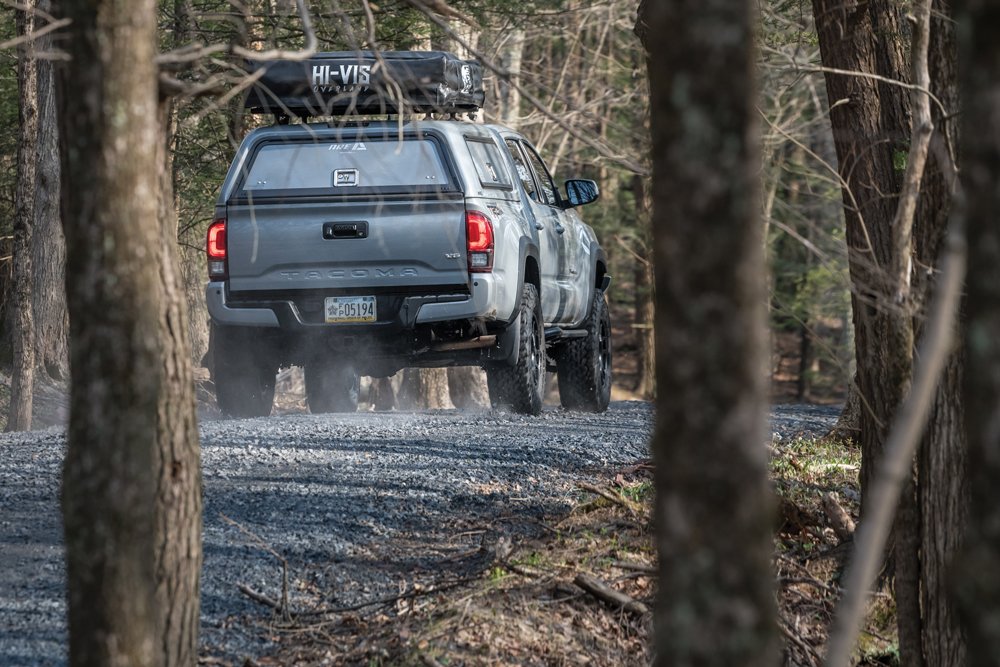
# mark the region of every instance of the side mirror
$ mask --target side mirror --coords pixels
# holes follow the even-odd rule
[[[597,200],[600,196],[600,192],[597,184],[594,180],[580,179],[572,179],[565,182],[567,197],[564,204],[566,209],[591,203]]]

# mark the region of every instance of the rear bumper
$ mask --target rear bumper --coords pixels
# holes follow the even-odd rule
[[[238,301],[229,297],[224,282],[209,282],[206,289],[207,306],[213,322],[220,325],[287,329],[297,331],[338,331],[350,329],[353,334],[364,330],[410,330],[421,324],[461,320],[509,321],[512,312],[501,312],[496,303],[500,294],[498,282],[503,280],[498,276],[483,274],[473,276],[468,293],[422,295],[418,294],[394,295],[379,295],[379,309],[383,308],[383,300],[395,313],[394,318],[367,325],[349,325],[327,324],[317,317],[314,307],[311,312],[293,299],[269,298],[254,299],[243,296]],[[322,296],[310,298],[310,307],[322,303]]]
[[[234,308],[227,305],[225,285],[223,282],[209,282],[206,289],[206,301],[210,316],[215,323],[230,326],[246,326],[255,327],[278,328],[280,324],[272,308],[260,307],[253,308],[241,307]]]

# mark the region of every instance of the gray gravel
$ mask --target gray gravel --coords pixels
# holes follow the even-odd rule
[[[566,510],[576,496],[574,481],[599,477],[646,456],[654,416],[649,403],[617,402],[603,416],[548,410],[536,419],[490,412],[363,413],[331,416],[293,415],[252,420],[204,422],[201,427],[204,476],[204,565],[202,583],[202,643],[208,654],[234,660],[267,652],[270,611],[237,592],[242,583],[274,599],[281,595],[281,565],[272,550],[287,561],[293,611],[352,605],[397,593],[418,583],[479,572],[492,558],[488,549],[500,539],[538,531],[543,517]],[[64,584],[58,492],[64,438],[61,430],[0,435],[0,666],[63,665],[66,659]],[[819,434],[834,423],[836,408],[778,407],[772,417],[772,430],[780,438]]]

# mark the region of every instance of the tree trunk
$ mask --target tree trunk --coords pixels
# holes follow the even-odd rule
[[[844,406],[833,429],[829,432],[828,437],[843,440],[851,440],[854,444],[859,441],[861,411],[866,408],[861,405],[860,394],[857,388],[857,378],[855,373],[851,377]]]
[[[72,22],[65,45],[70,58],[60,72],[58,94],[63,145],[63,217],[68,249],[66,288],[71,327],[70,356],[73,379],[63,491],[71,665],[191,665],[197,660],[198,604],[198,571],[200,564],[200,475],[184,303],[179,290],[170,173],[156,97],[156,5],[150,0],[80,3],[67,0],[60,9]]]
[[[966,643],[949,591],[954,559],[960,548],[968,520],[967,444],[964,425],[965,419],[961,389],[964,370],[964,345],[960,344],[949,359],[938,384],[928,423],[918,455],[918,501],[920,518],[920,606],[923,629],[922,648],[925,663],[930,667],[943,667],[966,664]],[[935,267],[944,247],[948,226],[953,214],[952,200],[955,174],[948,151],[958,145],[959,132],[952,112],[959,109],[957,58],[954,28],[947,3],[935,1],[929,52],[929,65],[933,92],[945,107],[945,116],[935,104],[931,107],[935,130],[924,178],[914,234],[916,264],[921,267]],[[915,331],[918,338],[923,334],[926,308],[936,290],[935,271],[914,271],[913,292],[919,297]]]
[[[967,635],[968,663],[976,667],[994,665],[1000,652],[1000,501],[997,482],[1000,477],[1000,432],[997,428],[997,416],[1000,412],[1000,232],[995,215],[1000,206],[1000,78],[1000,46],[994,27],[1000,19],[1000,5],[980,0],[958,0],[953,2],[954,16],[963,38],[960,48],[961,89],[963,98],[962,133],[963,182],[967,200],[965,215],[968,236],[967,323],[965,339],[968,362],[964,376],[964,400],[968,446],[969,487],[971,499],[968,534],[960,561],[953,568],[959,609]]]
[[[520,106],[521,98],[520,91],[511,83],[519,83],[525,44],[525,33],[523,29],[515,28],[506,32],[502,37],[497,62],[499,66],[510,74],[510,82],[496,78],[496,93],[494,97],[497,106],[496,117],[498,123],[510,128],[516,129],[520,120]]]
[[[159,330],[163,309],[157,260],[162,240],[158,214],[156,69],[154,64],[156,37],[156,6],[152,0],[61,1],[61,14],[72,21],[63,45],[70,59],[60,68],[58,93],[63,167],[62,210],[67,246],[67,297],[70,319],[71,408],[62,492],[67,568],[70,665],[162,665],[159,647],[155,560],[158,419],[164,375]]]
[[[402,381],[396,396],[397,406],[402,409],[445,409],[453,407],[449,394],[448,374],[446,368],[408,368],[403,371]]]
[[[34,223],[36,149],[38,137],[37,94],[37,61],[33,43],[27,42],[18,51],[17,71],[19,102],[19,128],[17,158],[17,179],[15,195],[15,217],[13,229],[13,271],[12,275],[13,331],[13,359],[11,395],[6,431],[30,430],[31,426],[35,363],[34,326],[32,303],[32,239]],[[16,31],[18,35],[31,35],[35,29],[36,18],[33,5],[29,2],[26,8],[16,11]]]
[[[810,365],[812,361],[811,346],[811,334],[809,328],[806,324],[799,324],[799,331],[800,342],[799,349],[799,364],[796,393],[796,399],[799,403],[809,400],[809,385]]]
[[[896,265],[892,225],[903,178],[895,160],[906,153],[905,141],[911,137],[905,89],[850,74],[827,73],[825,77],[838,165],[844,184],[843,192],[852,298],[860,414],[862,521],[866,512],[866,499],[894,416],[909,389],[912,366],[913,335],[910,302],[897,303],[891,271]],[[875,73],[893,80],[908,80],[900,50],[900,8],[881,0],[865,3],[812,0],[823,66],[847,71]],[[900,567],[895,583],[901,662],[920,667],[920,652],[912,650],[920,642],[919,563],[915,561],[919,526],[913,483],[908,483],[901,498],[888,554],[895,554],[890,568]]]
[[[194,384],[182,271],[178,261],[176,204],[173,189],[174,173],[171,149],[174,114],[168,101],[160,100],[159,111],[161,138],[157,160],[160,181],[158,266],[163,300],[159,320],[160,347],[164,389],[160,394],[157,415],[157,441],[155,468],[158,475],[156,491],[156,600],[159,613],[159,637],[165,667],[194,665],[198,659],[199,604],[201,560],[201,482],[200,451],[195,413]]]
[[[68,342],[68,324],[65,289],[65,272],[66,250],[59,209],[60,193],[60,172],[58,122],[56,110],[54,65],[52,60],[39,59],[37,63],[38,103],[39,128],[35,177],[35,227],[33,237],[33,306],[35,341],[36,368],[49,378],[63,382],[69,380]],[[52,35],[42,36],[36,43],[36,51],[43,53],[53,49]],[[40,0],[37,5],[40,12],[51,13],[51,0]]]
[[[945,112],[932,105],[933,136],[914,220],[912,250],[892,246],[897,236],[893,219],[899,188],[892,170],[893,159],[901,154],[900,140],[911,135],[902,88],[847,75],[826,74],[830,101],[849,99],[831,110],[841,174],[851,187],[844,195],[854,299],[862,455],[862,512],[864,516],[864,494],[880,456],[885,434],[909,385],[914,342],[923,331],[925,312],[933,290],[932,272],[942,248],[950,213],[952,168],[947,146],[955,142],[955,131],[947,116],[957,109],[953,39],[947,5],[936,3],[928,56],[932,87]],[[958,545],[965,519],[964,463],[961,406],[956,388],[961,381],[961,352],[956,352],[950,359],[938,390],[914,472],[902,495],[894,529],[895,585],[901,663],[914,666],[961,664],[965,649],[944,590],[945,572]],[[824,66],[873,73],[894,80],[911,81],[904,64],[899,7],[879,2],[859,7],[814,0]],[[912,262],[918,270],[906,268]]]
[[[900,191],[901,175],[893,160],[910,136],[904,89],[857,76],[827,73],[826,83],[839,171],[846,184],[843,194],[851,278],[854,289],[852,299],[856,343],[857,385],[861,400],[859,441],[862,449],[862,504],[891,421],[907,385],[908,366],[892,367],[893,351],[901,351],[908,357],[912,345],[892,322],[892,315],[886,307],[887,273],[892,263],[890,229],[897,203],[891,195]],[[898,8],[885,7],[883,2],[859,3],[836,0],[812,0],[823,66],[854,72],[876,73],[893,78],[906,79],[902,64],[889,55],[894,50],[877,42],[892,42],[885,35],[899,35]],[[882,66],[893,61],[892,69]],[[876,39],[876,25],[881,27]]]
[[[655,396],[656,386],[655,362],[656,364],[654,326],[655,314],[653,288],[653,266],[649,261],[643,262],[637,260],[635,265],[636,305],[634,318],[638,348],[637,377],[634,390],[642,399],[651,399]]]
[[[477,367],[465,366],[447,368],[447,378],[450,400],[455,407],[461,409],[467,409],[490,408],[490,400],[484,371]]]
[[[776,662],[774,579],[771,571],[773,504],[766,473],[765,431],[763,249],[756,190],[759,165],[755,143],[751,3],[684,0],[667,3],[646,0],[640,5],[637,29],[649,52],[653,149],[653,224],[656,262],[657,424],[652,447],[656,468],[656,532],[661,571],[655,623],[657,665],[770,665]]]
[[[372,378],[369,391],[369,403],[374,411],[385,411],[394,409],[396,406],[395,388],[391,377],[383,377],[381,378]]]
[[[655,343],[653,326],[655,317],[653,286],[653,267],[648,255],[644,261],[636,258],[634,271],[635,289],[635,310],[633,318],[638,342],[637,378],[634,389],[642,399],[651,399],[655,395]],[[649,228],[650,224],[650,210],[645,177],[639,174],[633,174],[631,181],[631,190],[634,196],[637,225],[637,233],[642,240],[644,248],[652,247]]]

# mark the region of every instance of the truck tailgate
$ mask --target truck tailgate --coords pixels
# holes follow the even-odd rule
[[[277,291],[296,289],[362,291],[375,289],[465,286],[468,281],[463,197],[437,197],[414,198],[316,201],[235,203],[229,204],[227,226],[230,290],[234,292]]]

